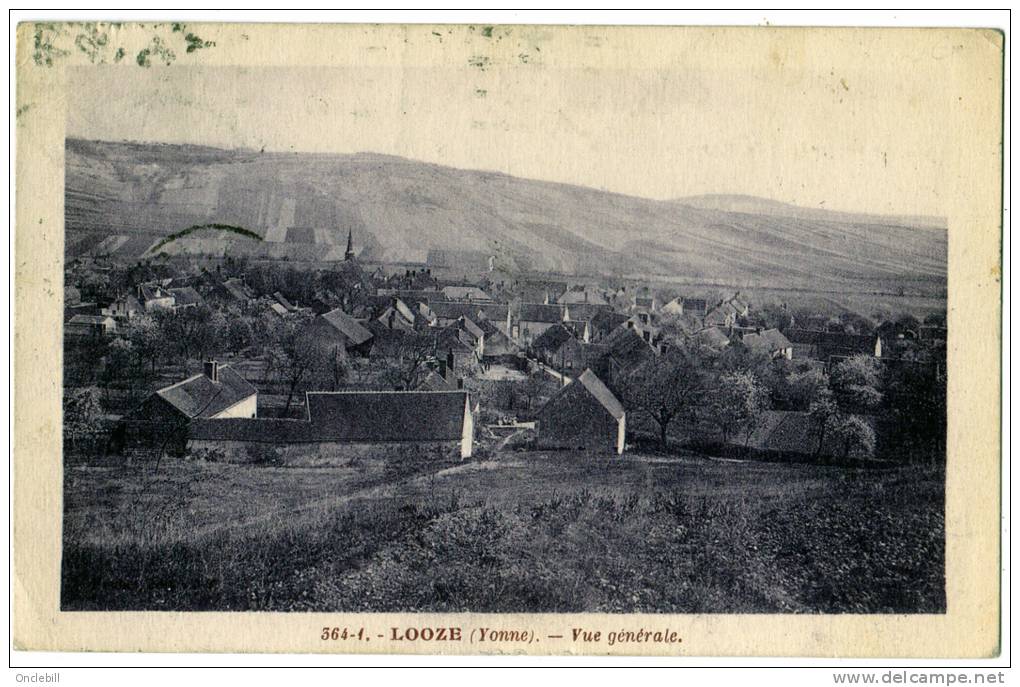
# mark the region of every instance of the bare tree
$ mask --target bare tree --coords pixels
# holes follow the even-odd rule
[[[656,423],[659,429],[661,446],[665,451],[668,447],[668,429],[675,420],[682,417],[694,419],[705,392],[705,381],[703,367],[692,350],[677,347],[660,356],[651,358],[635,369],[622,383],[621,392],[626,406],[644,413]]]

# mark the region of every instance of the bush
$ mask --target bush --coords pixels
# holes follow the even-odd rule
[[[284,462],[277,447],[267,444],[254,443],[246,446],[246,453],[250,462],[255,465],[274,466],[282,466]]]

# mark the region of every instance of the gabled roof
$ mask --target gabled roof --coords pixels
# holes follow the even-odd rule
[[[622,325],[616,329],[600,342],[607,352],[606,354],[622,368],[627,368],[636,366],[655,354],[649,343],[645,341],[641,335],[633,329]]]
[[[138,287],[140,296],[143,301],[149,301],[166,298],[172,298],[172,296],[160,286],[156,284],[142,284]]]
[[[578,289],[580,290],[571,289],[562,294],[556,301],[557,303],[574,305],[579,304],[606,305],[607,302],[601,293],[592,289]]]
[[[217,375],[218,381],[214,382],[204,374],[199,374],[155,392],[159,396],[189,418],[208,418],[257,393],[257,389],[249,383],[230,366],[219,366]]]
[[[766,349],[770,352],[780,351],[794,346],[778,329],[773,328],[757,333],[752,333],[744,335],[742,339],[743,343],[750,348],[762,347]]]
[[[296,309],[294,305],[285,298],[281,292],[277,291],[273,293],[273,296],[279,304],[289,311]]]
[[[289,312],[284,306],[277,302],[272,302],[269,307],[275,313],[281,316],[285,316],[289,314]]]
[[[593,303],[578,303],[574,304],[569,304],[564,306],[570,320],[579,321],[591,320],[601,313],[606,312],[612,312],[612,306],[607,304]]]
[[[356,320],[341,309],[337,308],[322,315],[318,316],[320,318],[338,332],[340,333],[355,346],[359,345],[367,341],[372,337],[372,333],[363,326]]]
[[[546,405],[550,405],[556,402],[560,397],[576,392],[576,388],[572,388],[575,384],[579,384],[605,408],[612,416],[618,420],[624,417],[625,413],[624,408],[620,402],[591,369],[586,369],[575,381],[562,388],[550,398]]]
[[[475,347],[468,334],[457,324],[452,324],[438,331],[436,338],[436,344],[437,350],[445,351],[454,350],[459,350],[465,353],[470,353],[475,351]]]
[[[81,324],[106,325],[114,323],[113,317],[101,315],[91,315],[79,314],[74,316],[69,320],[69,324]]]
[[[702,344],[711,348],[720,349],[730,344],[730,339],[722,330],[717,327],[712,327],[703,329],[694,334],[695,340]]]
[[[480,288],[476,286],[447,286],[442,288],[442,293],[448,298],[452,300],[470,300],[474,301],[481,300],[492,300],[488,294]]]
[[[241,280],[236,278],[230,278],[222,282],[223,289],[234,299],[243,301],[252,298],[253,294]]]
[[[488,319],[503,322],[507,319],[508,305],[504,303],[489,303],[458,301],[431,301],[427,304],[435,316],[444,319],[455,320],[461,317],[465,317],[475,320],[481,319],[481,313]]]
[[[561,322],[553,325],[541,333],[532,343],[532,348],[538,351],[547,351],[552,352],[557,350],[565,343],[571,339],[575,338],[574,334],[565,326]]]
[[[533,303],[523,303],[520,305],[519,320],[523,322],[556,323],[562,321],[564,308],[560,305],[549,304],[549,305]]]
[[[111,306],[112,307],[119,305],[127,312],[140,312],[144,310],[144,308],[135,296],[131,294],[127,294],[117,299]]]
[[[432,370],[420,383],[417,388],[418,391],[452,391],[457,389],[456,384],[451,381],[446,379],[436,371]]]
[[[617,313],[611,310],[604,310],[597,313],[591,320],[592,325],[598,330],[604,332],[609,332],[615,329],[629,320],[631,316],[621,313]]]
[[[786,337],[792,342],[798,344],[811,344],[823,349],[826,354],[855,353],[862,353],[873,354],[878,335],[858,335],[844,333],[791,328],[787,330]]]
[[[319,441],[449,441],[462,439],[468,396],[466,391],[410,391],[406,392],[308,392],[307,397],[308,418],[312,425]]]
[[[174,296],[175,301],[175,305],[180,307],[185,306],[202,304],[203,300],[200,294],[192,287],[182,287],[178,288],[172,288],[167,291]]]
[[[469,318],[465,317],[461,317],[458,321],[461,327],[476,340],[483,338],[485,333],[478,325]]]

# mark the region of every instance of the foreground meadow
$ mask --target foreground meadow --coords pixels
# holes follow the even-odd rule
[[[932,468],[855,468],[714,460],[694,454],[666,457],[638,454],[612,458],[579,454],[505,451],[484,460],[453,464],[366,461],[347,467],[294,467],[239,465],[173,460],[159,466],[70,466],[66,469],[62,602],[64,610],[129,610],[339,611],[889,613],[944,611],[944,474]]]

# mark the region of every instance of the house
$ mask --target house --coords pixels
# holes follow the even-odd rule
[[[586,364],[603,379],[613,380],[630,372],[654,356],[655,352],[651,344],[632,328],[623,325],[619,327],[597,344],[586,346]]]
[[[435,325],[446,326],[454,323],[463,317],[478,323],[481,319],[485,319],[509,333],[510,319],[509,304],[492,302],[488,303],[464,301],[429,301],[428,306],[429,315],[435,318]]]
[[[165,310],[173,309],[175,302],[174,296],[158,284],[149,283],[147,284],[141,284],[137,286],[138,299],[141,303],[146,311]]]
[[[474,343],[476,354],[479,358],[485,354],[485,333],[483,329],[469,318],[462,317],[458,319],[456,324],[467,334]]]
[[[875,334],[867,335],[860,335],[826,331],[791,328],[784,333],[793,346],[793,354],[798,357],[805,357],[825,361],[834,356],[868,355],[878,358],[882,357],[883,342],[881,336]]]
[[[452,391],[403,391],[307,392],[306,397],[306,417],[302,419],[259,418],[255,419],[205,419],[192,422],[187,429],[188,446],[193,449],[216,448],[231,456],[243,456],[249,446],[266,445],[280,449],[285,457],[307,454],[348,460],[351,455],[385,456],[404,457],[403,448],[410,448],[414,455],[467,458],[472,456],[475,418],[470,396],[465,390]]]
[[[215,361],[206,361],[203,367],[203,372],[156,391],[122,419],[119,429],[120,437],[130,445],[150,444],[162,440],[172,442],[179,449],[184,436],[176,436],[192,421],[198,419],[257,418],[258,390],[229,365],[220,365]]]
[[[447,299],[457,301],[477,301],[490,302],[493,300],[489,295],[479,287],[470,285],[464,286],[452,285],[443,287],[441,291]]]
[[[456,442],[460,444],[460,458],[468,458],[472,454],[474,431],[474,419],[469,394],[463,390],[440,392],[309,392],[306,397],[309,421],[318,428],[316,439],[320,441],[355,442]]]
[[[761,330],[743,335],[742,341],[747,348],[753,351],[762,351],[772,358],[780,358],[792,359],[794,348],[792,342],[777,329]]]
[[[130,320],[139,315],[143,314],[146,310],[135,296],[131,294],[122,296],[105,308],[102,309],[102,314],[112,317],[116,320]]]
[[[65,335],[81,338],[100,337],[111,335],[116,329],[116,321],[108,315],[89,315],[79,314],[73,316],[65,325]]]
[[[167,290],[174,297],[174,309],[177,310],[190,307],[197,307],[205,303],[199,293],[192,287],[181,287],[179,288],[171,288]]]
[[[608,305],[608,302],[600,291],[585,286],[569,289],[556,299],[556,303],[565,305],[576,304]]]
[[[339,343],[347,352],[358,355],[367,356],[371,348],[372,333],[359,322],[341,309],[337,308],[322,315],[316,316],[308,326],[309,335],[331,343]]]
[[[520,303],[517,315],[517,322],[511,333],[512,337],[519,342],[527,344],[533,341],[552,325],[563,322],[565,318],[565,306],[559,305],[528,303]]]
[[[681,298],[682,314],[689,314],[701,317],[705,316],[708,311],[707,299],[693,298]]]
[[[567,290],[568,286],[564,281],[528,280],[515,284],[512,290],[517,294],[522,302],[549,304],[556,304],[558,300]]]
[[[584,368],[586,361],[586,350],[583,343],[566,324],[556,324],[545,331],[533,342],[531,347],[534,354],[538,360],[551,367],[565,373]]]
[[[590,328],[590,338],[592,342],[598,342],[620,326],[629,320],[629,316],[625,314],[615,312],[610,310],[597,313],[589,322]]]
[[[609,451],[621,455],[625,449],[626,414],[621,403],[590,369],[586,369],[578,378],[559,390],[538,412],[538,438],[537,445],[541,448],[578,449],[597,451]]]
[[[485,337],[485,344],[483,354],[484,357],[489,359],[508,356],[516,356],[518,352],[518,346],[505,334],[503,330],[487,319],[480,319],[477,324],[483,330]]]
[[[694,340],[699,344],[715,351],[720,351],[731,343],[730,339],[724,331],[718,327],[711,327],[700,330],[693,335]]]
[[[401,330],[408,331],[415,330],[419,319],[414,310],[399,298],[393,297],[385,308],[375,319],[389,329],[394,330]]]
[[[445,360],[449,370],[455,370],[459,371],[474,367],[479,361],[478,343],[469,332],[458,324],[452,324],[436,332],[435,343],[435,354],[438,360]]]
[[[729,327],[735,325],[738,315],[738,311],[734,306],[726,302],[722,302],[706,314],[704,318],[704,323],[706,327],[713,326]]]
[[[641,313],[649,316],[659,310],[660,303],[654,293],[645,286],[635,292],[631,306],[629,310],[633,314]]]
[[[463,388],[463,379],[456,378],[452,370],[448,368],[445,360],[438,360],[435,369],[430,370],[418,384],[417,390],[422,391],[453,391]]]
[[[736,311],[737,317],[747,317],[750,312],[750,307],[747,301],[743,298],[738,291],[734,296],[726,300],[725,303],[729,304]]]
[[[228,303],[242,303],[252,300],[255,296],[254,292],[241,280],[237,278],[229,278],[221,282],[214,283],[209,294],[213,299]]]

